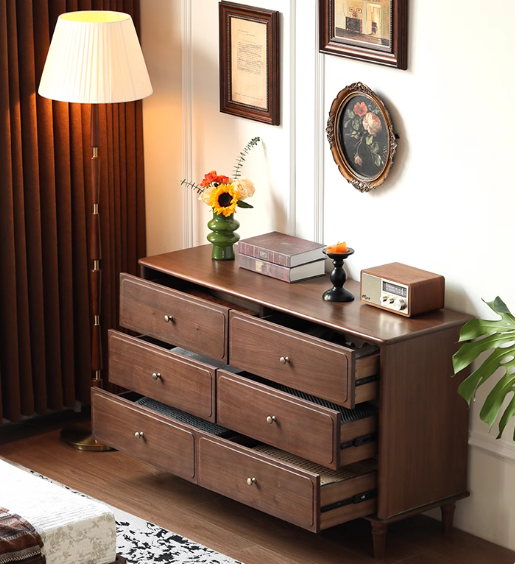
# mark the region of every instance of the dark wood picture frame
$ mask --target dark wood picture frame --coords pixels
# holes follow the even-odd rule
[[[389,0],[389,40],[380,40],[373,38],[378,44],[366,41],[362,23],[365,19],[363,11],[355,14],[356,8],[348,8],[349,12],[345,17],[345,29],[338,28],[341,33],[337,33],[335,12],[336,4],[345,0],[319,0],[319,24],[320,52],[374,63],[405,70],[407,69],[408,55],[408,0]],[[387,0],[378,0],[379,4]]]
[[[223,1],[219,5],[219,46],[220,68],[220,112],[229,114],[273,125],[280,125],[280,117],[279,12]],[[244,46],[239,50],[239,44],[234,47],[232,39],[233,26],[238,20],[245,25],[253,25],[263,35],[265,50],[262,54],[262,46],[250,44]],[[247,70],[249,75],[261,76],[262,93],[256,99],[256,105],[251,101],[256,89],[246,88],[238,84],[236,93],[236,80],[233,74],[233,54],[236,48],[243,55],[236,68],[243,73]]]
[[[332,104],[327,124],[327,136],[333,157],[342,175],[357,189],[362,192],[369,192],[384,182],[392,166],[397,147],[396,137],[390,116],[382,100],[369,88],[361,83],[354,83],[340,91]]]

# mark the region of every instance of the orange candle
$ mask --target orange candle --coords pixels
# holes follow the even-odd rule
[[[346,253],[348,249],[347,250],[346,242],[338,242],[336,245],[328,246],[326,250],[326,252],[339,254]]]

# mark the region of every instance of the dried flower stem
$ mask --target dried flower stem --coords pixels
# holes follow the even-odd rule
[[[188,181],[184,178],[180,183],[181,186],[186,186],[191,189],[196,191],[198,194],[202,194],[206,188],[207,187],[201,187],[201,186],[194,182]]]
[[[233,175],[233,180],[236,180],[240,178],[240,174],[241,168],[245,160],[245,156],[249,153],[251,149],[255,147],[260,141],[260,137],[255,137],[250,141],[240,153],[237,158],[234,168]]]

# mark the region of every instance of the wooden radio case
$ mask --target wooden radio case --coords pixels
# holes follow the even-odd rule
[[[367,269],[361,270],[361,301],[370,305],[404,316],[409,317],[439,309],[444,308],[445,280],[443,276],[403,264],[395,262]]]

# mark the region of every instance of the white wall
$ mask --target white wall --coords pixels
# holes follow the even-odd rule
[[[317,0],[256,0],[251,4],[281,11],[282,54],[281,127],[275,127],[219,113],[218,91],[218,0],[154,0],[142,3],[142,43],[155,93],[144,102],[145,153],[149,255],[204,242],[209,209],[176,184],[184,175],[198,181],[211,169],[230,174],[237,153],[253,136],[260,135],[264,144],[253,151],[242,172],[256,183],[255,209],[238,211],[242,237],[277,229],[330,244],[342,238],[357,251],[347,265],[350,276],[357,278],[361,269],[395,260],[442,274],[446,277],[446,306],[478,316],[492,316],[480,298],[491,300],[498,294],[515,311],[515,277],[513,212],[515,200],[511,170],[515,157],[515,113],[509,107],[515,88],[513,68],[515,5],[511,0],[497,0],[493,16],[485,13],[485,3],[477,0],[439,0],[411,3],[408,72],[317,53]],[[343,87],[358,81],[368,84],[386,103],[400,138],[397,157],[387,182],[372,193],[361,194],[343,179],[332,159],[325,136],[325,125],[332,100]],[[471,498],[458,504],[456,526],[515,549],[515,452],[511,425],[500,442],[479,420],[475,408],[471,416],[470,481]],[[180,27],[182,31],[182,67],[178,52]]]

